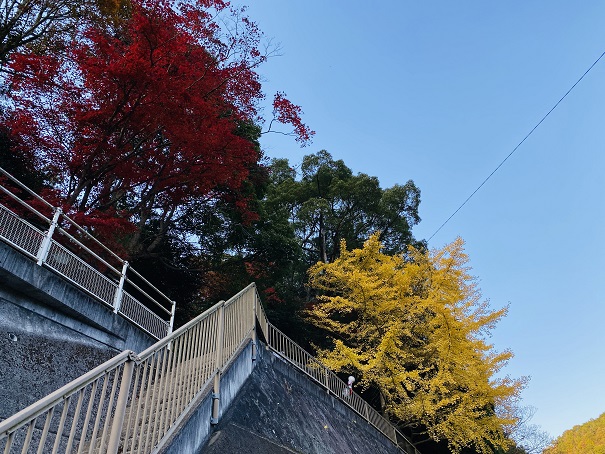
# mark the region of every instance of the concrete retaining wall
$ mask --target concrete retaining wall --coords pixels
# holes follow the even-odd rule
[[[386,437],[370,425],[347,406],[290,364],[273,352],[259,348],[259,353],[254,369],[233,403],[213,430],[207,443],[197,452],[207,454],[239,453],[278,454],[296,453],[315,454],[401,454],[400,450]]]
[[[221,409],[219,423],[214,426],[210,425],[212,402],[211,385],[163,450],[162,454],[218,454],[233,453],[248,454],[285,454],[294,453],[317,454],[401,454],[401,450],[386,437],[360,417],[351,409],[276,354],[266,349],[260,343],[256,361],[251,360],[251,344],[248,344],[225,372],[221,380]]]
[[[112,309],[97,301],[49,270],[39,266],[29,258],[0,241],[0,419],[4,419],[22,409],[126,349],[141,351],[154,343],[155,339],[120,316],[113,313]]]
[[[252,361],[252,343],[247,343],[225,371],[221,379],[219,424],[211,426],[212,388],[211,383],[176,430],[161,452],[178,454],[251,453],[276,454],[296,453],[316,454],[351,454],[356,453],[399,454],[400,450],[389,440],[349,408],[275,353],[259,347],[256,361]],[[153,338],[61,278],[4,244],[0,242],[0,420],[15,413],[126,349],[141,352],[155,342]]]
[[[194,406],[185,420],[177,428],[175,435],[167,443],[161,452],[165,454],[189,454],[198,453],[207,442],[213,429],[211,424],[212,402],[212,385],[210,384],[198,403]],[[251,374],[255,365],[252,359],[252,343],[250,342],[241,349],[239,354],[230,364],[221,377],[219,422],[232,404],[238,393]]]

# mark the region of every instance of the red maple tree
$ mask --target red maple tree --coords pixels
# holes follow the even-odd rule
[[[127,223],[133,226],[127,246],[131,254],[139,256],[154,249],[173,224],[197,203],[209,203],[225,195],[236,197],[251,169],[259,163],[261,153],[250,126],[260,122],[258,105],[264,97],[256,69],[268,56],[259,49],[262,35],[254,23],[221,0],[171,2],[163,0],[134,0],[131,18],[115,27],[90,26],[60,54],[42,56],[31,53],[12,55],[11,97],[15,107],[5,121],[21,150],[35,151],[38,165],[53,175],[61,195],[63,208],[90,226],[100,219],[98,228],[108,230],[108,218],[121,225]],[[291,123],[299,141],[307,142],[313,133],[300,120],[300,109],[278,94],[274,101],[274,114],[280,122]],[[142,231],[153,224],[156,240],[143,244]],[[236,205],[243,210],[247,209],[243,195]]]

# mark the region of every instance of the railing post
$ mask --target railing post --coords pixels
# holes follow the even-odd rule
[[[116,290],[116,292],[113,303],[114,311],[117,314],[120,309],[122,301],[124,285],[129,264],[128,261],[124,261],[123,264],[122,271],[118,287]]]
[[[129,396],[135,362],[134,355],[132,352],[128,359],[124,364],[122,373],[122,377],[118,396],[109,440],[107,450],[107,454],[117,454],[121,437],[124,419]]]
[[[174,319],[175,313],[176,301],[173,300],[172,303],[171,311],[171,315],[169,325],[168,327],[166,336],[168,336],[173,333]],[[167,346],[167,350],[170,351],[172,350],[172,341],[170,341]]]
[[[60,215],[62,214],[62,209],[58,207],[55,210],[51,223],[42,243],[37,255],[37,264],[40,266],[45,262],[49,251],[53,234],[56,227],[58,223]]]
[[[167,335],[169,335],[173,332],[175,313],[176,301],[173,300],[172,302],[171,313],[170,321],[168,330]]]
[[[256,319],[256,313],[258,301],[257,300],[257,296],[256,287],[253,287],[252,302],[252,321],[251,319],[252,325],[252,361],[256,361],[257,349],[257,342]]]
[[[212,399],[212,407],[211,424],[214,425],[218,424],[220,405],[220,382],[223,364],[223,353],[224,331],[225,320],[224,319],[224,307],[225,301],[220,301],[220,306],[218,310],[218,321],[217,340],[216,363],[217,369],[214,377]]]

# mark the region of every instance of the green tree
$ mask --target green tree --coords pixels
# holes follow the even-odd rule
[[[420,201],[420,191],[411,180],[404,185],[395,185],[390,188],[382,189],[377,178],[361,173],[354,175],[342,160],[334,160],[326,150],[305,156],[300,169],[301,179],[296,181],[296,173],[285,159],[273,161],[272,167],[274,187],[268,196],[267,205],[273,210],[286,210],[296,235],[305,254],[307,264],[311,265],[319,260],[329,262],[339,255],[340,240],[344,239],[353,247],[361,246],[367,237],[375,231],[380,231],[380,240],[389,252],[400,251],[407,245],[415,242],[410,229],[419,222],[418,208]]]
[[[197,295],[197,301],[192,303],[191,315],[221,299],[226,299],[254,280],[267,305],[273,321],[284,327],[280,320],[288,319],[287,324],[293,322],[294,318],[289,319],[286,314],[296,312],[282,296],[288,294],[291,267],[300,259],[299,249],[289,222],[275,213],[267,212],[263,200],[269,185],[268,169],[260,164],[250,169],[249,177],[238,191],[230,193],[212,203],[200,203],[194,206],[176,227],[172,235],[181,238],[182,250],[189,246],[191,253],[188,266],[199,274],[198,282],[203,284]],[[239,207],[244,202],[247,208],[243,212]],[[277,314],[271,311],[279,308]]]
[[[269,269],[274,298],[268,307],[272,320],[298,342],[307,346],[313,343],[321,344],[326,334],[300,316],[300,309],[312,302],[314,296],[306,285],[308,268],[321,260],[329,262],[338,256],[341,239],[345,239],[349,245],[361,246],[366,237],[376,230],[381,230],[381,239],[391,252],[403,250],[409,243],[424,246],[415,240],[411,232],[413,226],[419,222],[418,209],[421,194],[412,181],[386,189],[382,189],[377,178],[361,173],[354,175],[351,169],[341,160],[334,160],[326,150],[305,156],[297,172],[286,159],[274,159],[269,168],[269,185],[259,207],[260,220],[255,235],[264,248],[273,251],[273,261],[281,265]]]
[[[378,233],[374,234],[360,249],[348,250],[342,241],[339,257],[332,263],[318,263],[309,270],[310,285],[324,294],[310,312],[313,322],[332,334],[333,349],[320,350],[320,356],[328,366],[338,371],[360,374],[362,389],[373,388],[379,390],[385,414],[404,427],[425,439],[446,440],[452,452],[462,452],[467,447],[484,454],[510,446],[505,429],[516,422],[514,404],[524,384],[524,379],[497,378],[496,374],[513,354],[509,352],[497,353],[485,340],[485,336],[506,313],[506,309],[493,311],[483,302],[467,267],[467,258],[460,239],[442,249],[429,252],[412,249],[407,255],[388,255],[383,252]]]

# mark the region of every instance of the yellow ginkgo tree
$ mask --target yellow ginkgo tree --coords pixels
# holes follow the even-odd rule
[[[428,252],[412,250],[406,255],[387,255],[382,252],[377,233],[369,238],[361,249],[348,250],[342,243],[340,257],[331,263],[318,263],[309,270],[309,285],[321,295],[318,303],[308,311],[314,323],[332,333],[334,349],[320,350],[319,355],[328,366],[336,370],[360,375],[362,388],[379,390],[384,414],[418,436],[437,441],[446,440],[453,453],[467,447],[486,454],[508,446],[507,428],[514,425],[516,403],[526,379],[513,379],[496,375],[512,356],[511,351],[497,353],[486,340],[495,323],[506,314],[506,308],[494,311],[482,299],[467,266],[468,258],[463,249],[464,243],[460,238],[441,249]]]

